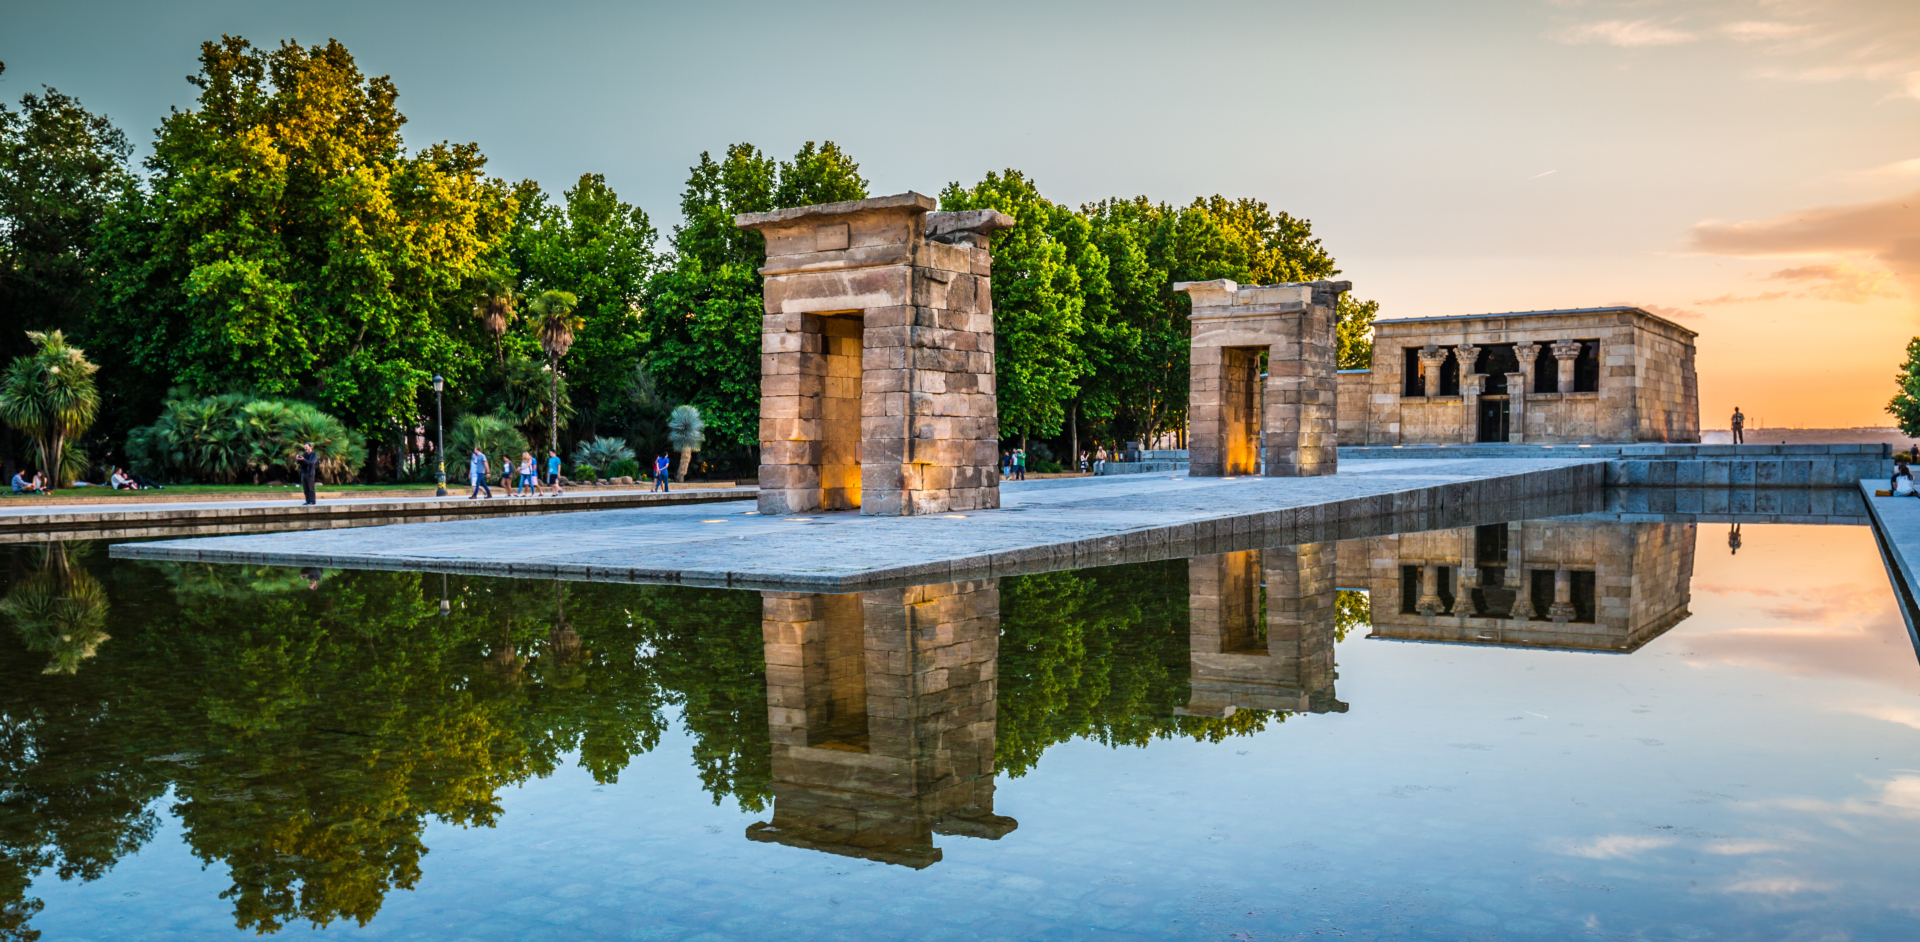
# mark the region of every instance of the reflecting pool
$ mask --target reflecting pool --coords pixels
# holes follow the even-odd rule
[[[842,595],[111,560],[100,543],[10,545],[0,611],[0,940],[212,939],[312,935],[407,939],[1290,939],[1308,937],[1475,939],[1920,939],[1920,663],[1867,527],[1611,520],[1599,515],[1383,536],[1176,560]]]

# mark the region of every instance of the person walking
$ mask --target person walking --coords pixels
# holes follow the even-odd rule
[[[490,460],[476,444],[470,460],[470,479],[473,489],[469,499],[477,499],[484,489],[487,499],[491,499],[491,491],[487,481],[490,471]]]
[[[671,465],[671,461],[668,455],[664,453],[657,457],[654,463],[654,482],[650,492],[670,492],[669,480],[669,472]]]
[[[1743,433],[1745,417],[1737,405],[1730,420],[1732,443],[1737,444],[1745,443]]]
[[[547,464],[549,483],[553,489],[554,496],[561,496],[562,492],[561,485],[561,459],[557,452],[550,449]]]
[[[501,481],[503,489],[507,491],[509,497],[513,496],[512,487],[513,466],[510,454],[502,454]]]
[[[540,496],[534,459],[529,452],[523,452],[518,469],[518,485],[520,496]]]
[[[1015,480],[1026,480],[1027,455],[1025,449],[1021,448],[1014,451]]]
[[[317,501],[315,488],[319,459],[312,443],[304,443],[301,453],[295,459],[303,489],[305,505],[315,505]]]

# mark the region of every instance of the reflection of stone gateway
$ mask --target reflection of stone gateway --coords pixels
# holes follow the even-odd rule
[[[1191,622],[1191,700],[1175,713],[1226,718],[1242,708],[1301,712],[1346,712],[1348,706],[1334,697],[1336,628],[1335,543],[1315,544],[1220,554],[1189,559],[1189,607]]]
[[[1369,637],[1626,653],[1634,651],[1687,617],[1696,531],[1694,523],[1624,523],[1586,519],[1501,524],[1378,537],[1341,543],[1339,565],[1342,585],[1366,587],[1370,591],[1373,627]]]
[[[774,802],[773,821],[749,826],[748,838],[920,868],[941,860],[933,833],[998,839],[1018,826],[1015,820],[993,814],[996,680],[999,626],[998,582],[987,580],[842,595],[762,593]]]
[[[993,209],[936,214],[930,197],[908,194],[737,216],[735,225],[764,234],[767,254],[762,342],[760,510],[766,514],[852,509],[871,515],[912,515],[998,507],[997,426],[989,238],[1014,221]]]

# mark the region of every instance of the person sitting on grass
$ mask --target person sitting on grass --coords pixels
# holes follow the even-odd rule
[[[140,489],[138,484],[131,479],[122,469],[115,466],[110,477],[110,486],[116,490],[135,490]]]
[[[31,478],[27,477],[28,469],[22,468],[11,479],[11,492],[15,494],[36,493],[47,493],[40,475],[34,474]]]

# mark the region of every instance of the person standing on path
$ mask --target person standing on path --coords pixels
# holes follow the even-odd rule
[[[556,451],[550,450],[547,463],[549,482],[553,489],[554,496],[559,496],[563,493],[561,489],[561,459]]]
[[[1027,452],[1023,449],[1016,449],[1014,456],[1015,466],[1015,480],[1026,480],[1027,456]]]
[[[490,469],[490,463],[488,458],[476,444],[470,462],[470,478],[473,488],[469,499],[477,499],[482,491],[486,492],[487,499],[491,499],[491,491],[487,480]]]
[[[509,453],[502,456],[501,477],[502,488],[507,491],[509,497],[513,496],[512,487],[513,464]]]
[[[654,482],[650,492],[670,492],[669,475],[671,464],[670,457],[664,453],[656,458],[654,465]]]
[[[316,479],[319,460],[312,443],[304,443],[301,453],[295,459],[303,489],[305,505],[316,505]]]
[[[1744,443],[1744,437],[1743,432],[1745,417],[1737,405],[1730,419],[1732,441],[1735,445]]]

